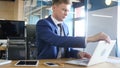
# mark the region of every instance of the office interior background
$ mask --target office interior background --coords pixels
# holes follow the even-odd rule
[[[5,44],[7,48],[6,49],[4,53],[1,53],[1,58],[2,58],[4,54],[5,54],[4,58],[7,59],[36,59],[36,53],[37,53],[35,45],[35,26],[38,20],[41,19],[48,17],[52,12],[51,8],[52,0],[0,0],[0,21],[8,21],[8,20],[12,22],[18,23],[18,22],[20,23],[24,22],[23,26],[24,32],[21,32],[25,34],[24,35],[17,37],[12,37],[4,39],[0,39],[0,43]],[[71,0],[72,2],[71,10],[70,11],[67,18],[66,17],[65,22],[68,26],[70,34],[70,36],[90,36],[95,34],[99,32],[104,32],[108,34],[111,38],[112,39],[117,41],[115,46],[111,53],[112,56],[115,56],[120,57],[120,29],[119,25],[120,27],[119,21],[120,23],[120,5],[120,0]],[[91,43],[87,44],[85,51],[91,54],[92,54],[97,44],[97,42],[95,43]],[[18,33],[20,33],[19,26],[21,25],[15,26],[18,27]],[[82,50],[82,48],[76,48],[74,49]],[[16,57],[16,55],[18,56],[20,57]],[[0,22],[1,25],[2,22]]]

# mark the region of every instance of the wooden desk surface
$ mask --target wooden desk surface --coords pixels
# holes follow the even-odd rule
[[[120,64],[118,64],[106,63],[106,62],[98,64],[92,66],[86,67],[76,65],[64,64],[64,60],[65,61],[70,59],[55,60],[57,59],[47,59],[49,60],[45,59],[47,60],[39,60],[39,65],[37,66],[32,66],[34,67],[30,66],[21,66],[23,67],[19,66],[14,66],[14,64],[18,61],[13,61],[9,64],[1,65],[0,68],[120,68]],[[45,62],[51,62],[58,63],[61,65],[57,67],[50,67],[43,64]]]
[[[0,50],[6,50],[6,47],[4,46],[0,46]]]

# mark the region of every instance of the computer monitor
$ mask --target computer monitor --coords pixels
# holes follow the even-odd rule
[[[25,22],[24,21],[10,20],[0,20],[0,39],[7,39],[11,37],[18,38],[24,37],[25,36],[24,32],[25,34]]]

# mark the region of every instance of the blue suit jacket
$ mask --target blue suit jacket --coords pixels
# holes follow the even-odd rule
[[[36,43],[38,51],[37,57],[39,58],[37,59],[50,59],[57,58],[58,51],[58,47],[63,47],[67,49],[65,51],[66,55],[65,53],[65,58],[71,57],[76,58],[77,58],[77,55],[78,51],[76,50],[74,50],[70,47],[74,47],[85,48],[85,37],[73,37],[67,36],[68,34],[68,30],[67,26],[63,23],[62,24],[65,36],[59,36],[57,31],[57,27],[52,20],[50,16],[48,18],[44,19],[38,21],[36,25]]]

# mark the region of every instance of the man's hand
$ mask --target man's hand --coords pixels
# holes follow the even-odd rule
[[[96,42],[102,40],[107,41],[105,42],[110,43],[110,37],[106,34],[102,32],[101,32],[97,34],[89,37],[87,38],[87,42]]]
[[[78,54],[78,58],[83,59],[83,58],[87,58],[90,59],[91,57],[91,55],[85,52],[79,52]]]

